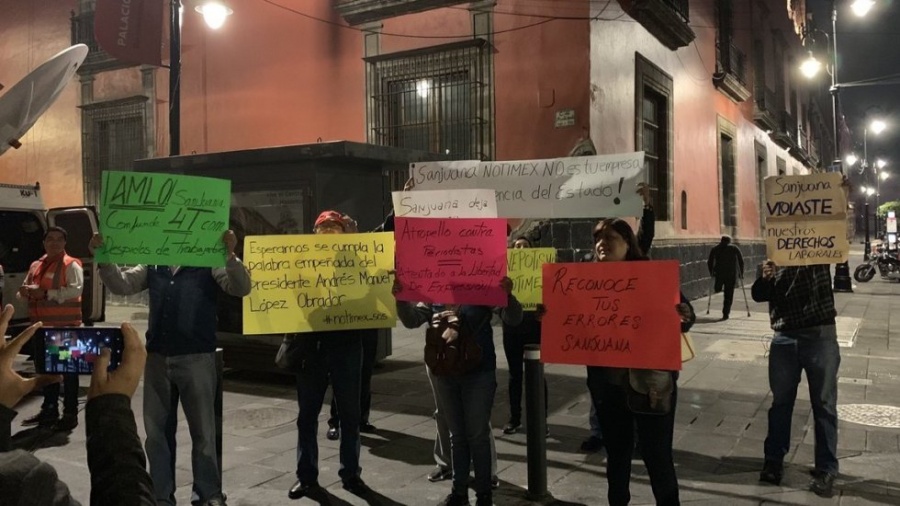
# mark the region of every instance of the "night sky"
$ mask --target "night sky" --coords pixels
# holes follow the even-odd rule
[[[863,18],[858,17],[848,8],[853,0],[837,0],[838,10],[838,83],[847,83],[900,73],[900,0],[876,0],[876,6]],[[889,162],[885,170],[892,176],[881,184],[881,202],[900,199],[900,76],[896,76],[893,84],[842,88],[840,95],[843,112],[852,134],[854,150],[861,159],[862,152],[864,125],[873,118],[883,119],[888,125],[887,129],[878,136],[868,135],[868,150],[870,162],[880,157]],[[816,27],[831,32],[830,0],[808,0],[808,5],[814,13]],[[850,171],[855,188],[874,182],[871,170],[865,176],[859,175],[859,163]],[[819,78],[829,79],[825,74]]]

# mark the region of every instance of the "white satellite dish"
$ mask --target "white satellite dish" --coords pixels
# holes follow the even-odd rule
[[[38,67],[0,97],[0,156],[11,147],[17,148],[21,146],[19,141],[41,116],[54,102],[73,76],[88,54],[88,47],[83,44],[78,44],[60,52]]]

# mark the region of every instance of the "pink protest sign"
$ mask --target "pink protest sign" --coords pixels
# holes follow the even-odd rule
[[[399,218],[395,219],[396,261],[396,276],[403,288],[396,296],[398,300],[440,303],[506,306],[507,296],[500,286],[500,280],[507,275],[506,232],[507,220],[499,218],[442,219],[438,218]]]

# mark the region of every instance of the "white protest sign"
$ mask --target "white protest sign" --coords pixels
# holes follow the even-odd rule
[[[637,184],[644,181],[644,152],[622,154],[519,161],[477,161],[423,162],[410,164],[410,174],[417,190],[452,190],[488,188],[495,191],[499,217],[514,218],[573,218],[641,216],[643,206],[642,198],[636,193]]]
[[[842,176],[838,172],[797,176],[773,176],[765,179],[766,232],[767,254],[777,265],[790,266],[843,263],[849,257],[849,243],[847,239],[847,201],[842,182]]]
[[[479,189],[481,190],[440,190],[392,192],[394,211],[396,217],[440,218],[498,218],[496,195],[493,190]]]

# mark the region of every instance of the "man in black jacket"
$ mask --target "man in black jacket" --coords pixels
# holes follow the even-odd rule
[[[738,278],[743,278],[744,262],[740,249],[732,243],[731,237],[723,234],[719,244],[712,248],[708,260],[708,268],[710,275],[715,279],[714,290],[717,293],[724,290],[723,320],[728,320],[732,304],[735,287]]]
[[[146,359],[146,350],[134,328],[125,322],[122,326],[125,345],[122,362],[114,372],[107,372],[110,356],[108,348],[97,360],[88,395],[86,410],[87,455],[91,479],[91,505],[106,506],[155,505],[150,477],[146,470],[146,460],[139,438],[130,402],[142,375]],[[40,376],[25,380],[12,369],[14,358],[42,324],[37,322],[9,342],[0,338],[0,497],[4,505],[34,504],[79,505],[71,496],[67,486],[59,480],[54,468],[23,449],[10,451],[11,435],[10,425],[17,413],[12,409],[23,397],[37,388],[61,381],[58,376]],[[8,304],[0,316],[0,335],[4,335],[15,310]]]

